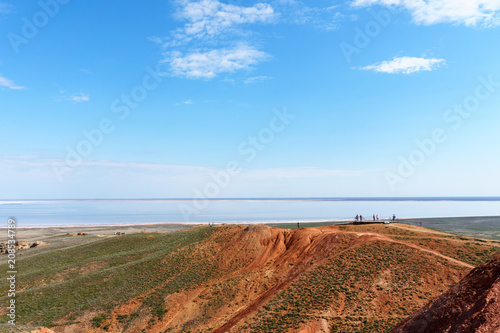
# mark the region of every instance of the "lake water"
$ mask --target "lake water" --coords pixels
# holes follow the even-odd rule
[[[194,201],[190,199],[96,200],[0,200],[0,217],[6,222],[9,217],[15,217],[18,226],[80,225],[152,223],[170,222],[175,223],[239,222],[244,223],[302,221],[351,220],[358,213],[370,219],[373,214],[378,214],[380,218],[389,217],[395,214],[400,218],[425,217],[496,216],[500,216],[500,197],[482,198],[313,198],[291,199],[227,199],[204,201]]]

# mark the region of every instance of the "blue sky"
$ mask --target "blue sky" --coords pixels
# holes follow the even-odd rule
[[[439,0],[269,1],[107,1],[46,0],[23,2],[0,0],[0,199],[53,198],[268,197],[343,196],[498,196],[500,97],[500,0]]]

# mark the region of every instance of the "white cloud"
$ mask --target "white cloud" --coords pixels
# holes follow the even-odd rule
[[[170,75],[194,79],[211,79],[222,73],[230,73],[240,70],[246,70],[268,58],[268,54],[253,45],[260,45],[258,39],[261,35],[253,29],[257,24],[282,23],[309,24],[317,28],[329,30],[337,26],[338,18],[342,16],[335,6],[309,7],[299,0],[268,0],[269,3],[261,2],[248,6],[243,6],[224,3],[218,0],[177,0],[175,18],[184,23],[180,28],[173,30],[168,37],[151,36],[147,39],[160,45],[165,52],[163,62],[170,65]],[[244,79],[245,84],[267,79],[265,76]]]
[[[174,34],[174,43],[184,41],[189,41],[192,37],[201,38],[208,35],[215,35],[227,32],[237,25],[248,23],[264,23],[269,22],[273,19],[275,14],[273,9],[269,4],[259,3],[251,7],[245,7],[229,4],[225,4],[215,0],[206,0],[196,1],[182,0],[178,2],[180,6],[176,13],[176,17],[181,20],[188,21],[182,29],[178,29]]]
[[[244,80],[244,84],[250,84],[259,82],[271,79],[271,77],[267,76],[257,76],[255,77],[251,77]]]
[[[446,61],[443,59],[430,58],[406,57],[396,57],[391,60],[377,63],[367,66],[359,68],[365,70],[373,70],[379,72],[394,74],[409,74],[421,71],[429,71],[434,70],[438,68],[442,65],[446,65]]]
[[[90,95],[81,93],[82,94],[71,96],[73,97],[69,97],[67,100],[73,101],[78,103],[81,102],[86,102],[90,100]]]
[[[430,25],[440,23],[449,23],[462,24],[468,26],[497,26],[500,22],[498,14],[500,7],[500,0],[406,0],[354,0],[353,6],[368,6],[377,4],[387,6],[400,6],[405,8],[410,11],[415,22],[419,24]]]
[[[25,87],[16,85],[14,82],[0,75],[0,87],[5,87],[11,89],[17,90],[21,89],[25,89]]]
[[[173,75],[194,79],[201,78],[207,79],[212,78],[221,73],[230,73],[239,70],[249,69],[254,65],[269,58],[269,55],[250,46],[243,44],[231,49],[224,48],[203,52],[198,51],[183,55],[179,52],[172,52],[166,60],[170,64]]]
[[[165,50],[163,62],[169,65],[169,75],[194,79],[211,79],[222,73],[230,73],[240,70],[246,70],[264,60],[269,58],[268,54],[251,45],[255,34],[250,30],[245,30],[252,24],[273,22],[275,16],[275,12],[272,6],[266,3],[258,3],[252,6],[241,6],[223,3],[217,0],[201,0],[197,1],[185,0],[178,0],[175,16],[178,20],[185,22],[182,28],[175,29],[168,37],[149,37],[148,39],[160,45]]]

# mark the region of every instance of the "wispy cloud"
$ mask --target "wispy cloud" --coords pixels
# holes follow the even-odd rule
[[[272,79],[271,77],[267,76],[254,76],[256,77],[251,77],[244,80],[244,84],[251,84]]]
[[[189,188],[202,181],[207,174],[216,170],[215,168],[186,165],[163,164],[113,161],[109,160],[95,160],[83,159],[77,168],[72,168],[65,169],[66,160],[61,158],[50,158],[34,155],[0,156],[0,172],[3,176],[2,180],[3,184],[21,180],[25,189],[29,187],[29,196],[38,191],[43,195],[47,192],[56,191],[62,189],[71,190],[75,184],[79,185],[75,195],[80,196],[88,186],[95,195],[101,192],[112,191],[116,195],[120,195],[121,190],[115,190],[123,186],[123,179],[127,179],[130,184],[135,184],[129,188],[137,192],[139,186],[147,194],[150,190],[154,192],[164,188],[166,183],[170,185],[175,184],[177,189],[181,190],[185,187]],[[56,174],[55,170],[64,170],[64,182],[60,183]],[[107,183],[113,188],[105,188],[95,184]]]
[[[280,23],[307,24],[326,30],[330,30],[336,27],[340,13],[335,6],[317,7],[310,7],[297,0],[269,0],[269,3],[261,2],[248,6],[224,3],[217,0],[176,0],[176,11],[174,16],[178,21],[183,22],[183,26],[174,30],[166,37],[153,36],[148,39],[162,46],[164,52],[163,62],[168,64],[170,68],[168,75],[193,79],[212,79],[220,74],[252,69],[261,62],[270,59],[269,55],[259,47],[261,35],[254,29],[260,24]],[[244,84],[257,82],[268,78],[264,76],[245,79]]]
[[[183,39],[191,37],[201,38],[207,35],[214,35],[224,33],[236,26],[248,23],[270,22],[274,17],[274,11],[270,4],[260,3],[250,7],[244,7],[231,4],[222,3],[216,0],[205,0],[197,1],[181,0],[179,3],[179,8],[176,14],[176,17],[187,22],[183,28],[176,31],[174,35],[177,39]]]
[[[173,76],[195,79],[211,79],[223,73],[231,73],[241,70],[251,69],[263,61],[270,59],[269,55],[259,47],[261,35],[256,28],[259,24],[281,23],[296,24],[308,24],[326,30],[330,30],[336,27],[340,13],[335,6],[315,7],[306,6],[302,1],[294,0],[269,0],[269,3],[261,2],[248,6],[224,3],[217,0],[176,0],[176,11],[174,16],[178,21],[183,22],[183,26],[174,30],[166,37],[153,36],[148,39],[162,46],[164,52],[163,62],[170,66],[169,74]],[[244,80],[245,84],[254,83],[268,78],[265,76],[256,76]]]
[[[4,77],[0,74],[0,87],[3,87],[15,90],[24,89],[26,88],[22,86],[19,86],[12,81]]]
[[[0,14],[9,14],[13,12],[13,7],[12,5],[0,2]]]
[[[197,48],[201,42],[215,45],[226,39],[238,38],[251,35],[250,24],[265,23],[272,22],[276,16],[272,6],[265,3],[259,3],[250,7],[246,7],[222,3],[216,0],[203,0],[199,1],[181,0],[176,3],[176,11],[173,17],[180,21],[185,22],[183,27],[173,30],[169,36],[165,37],[151,36],[148,39],[162,46],[163,49],[168,49],[174,47],[188,46],[193,40],[197,40]]]
[[[54,169],[61,170],[65,165],[65,158],[51,158],[33,155],[5,156],[0,156],[0,174],[2,174],[0,196],[9,197],[59,197],[63,194],[70,197],[183,197],[192,197],[194,188],[202,188],[209,182],[213,182],[214,176],[226,170],[207,166],[156,163],[145,163],[126,161],[98,160],[83,159],[77,168],[71,169],[64,174],[64,182],[59,182]],[[265,195],[264,189],[275,190],[267,194],[304,196],[304,190],[311,184],[318,184],[325,187],[325,193],[331,193],[331,185],[349,179],[355,181],[366,175],[366,171],[337,170],[312,167],[286,167],[249,170],[242,170],[225,190],[224,195],[233,196]],[[312,186],[309,190],[310,195],[318,195],[318,187]],[[295,192],[294,188],[301,188]]]
[[[191,174],[206,173],[215,170],[210,168],[197,166],[168,164],[152,163],[123,162],[107,160],[86,160],[82,162],[82,166],[108,168],[110,171],[118,169],[127,170],[131,172],[152,173],[161,173],[170,174],[170,176],[176,176],[180,174]]]
[[[274,0],[273,5],[277,10],[281,22],[292,24],[307,24],[321,30],[332,30],[337,28],[341,19],[343,18],[343,14],[338,10],[337,6],[328,5],[323,7],[317,6],[311,7],[305,4],[304,2],[296,0]]]
[[[192,165],[184,165],[153,163],[128,162],[108,160],[99,160],[83,159],[78,168],[73,169],[71,174],[76,175],[86,176],[94,174],[115,175],[119,174],[124,175],[140,174],[157,177],[164,179],[175,179],[180,176],[188,176],[198,180],[202,180],[211,173],[215,173],[224,171],[213,167]],[[275,168],[248,170],[243,170],[238,177],[250,180],[263,179],[301,179],[316,178],[336,176],[345,176],[361,174],[365,171],[328,169],[324,169],[313,167],[291,167],[287,168]],[[61,159],[51,158],[46,158],[35,155],[5,155],[0,158],[0,171],[5,172],[31,173],[36,170],[41,171],[50,176],[54,165],[64,165],[65,161]]]
[[[268,54],[248,45],[242,44],[232,48],[224,48],[203,52],[192,52],[184,55],[180,52],[172,52],[170,56],[165,61],[169,62],[174,75],[194,79],[202,78],[207,79],[212,78],[221,73],[230,73],[237,70],[248,69],[260,62],[269,58]]]
[[[425,1],[421,0],[354,0],[353,6],[369,6],[373,5],[398,6],[402,7],[411,12],[414,21],[419,24],[430,25],[440,23],[447,23],[462,24],[468,26],[495,26],[500,24],[499,14],[500,8],[500,0],[429,0]]]
[[[373,70],[379,72],[394,74],[409,74],[422,71],[432,71],[447,63],[444,59],[429,58],[409,57],[396,57],[388,61],[384,61],[360,68],[362,70]]]
[[[88,102],[90,99],[90,95],[81,93],[81,94],[74,95],[68,98],[67,99],[67,100],[77,102],[77,103],[82,102]]]
[[[195,103],[193,101],[189,99],[189,100],[184,101],[179,103],[175,103],[175,105],[179,106],[180,105],[190,105]]]
[[[247,70],[270,57],[266,53],[258,49],[255,39],[256,35],[252,29],[257,24],[266,24],[271,22],[277,17],[273,8],[269,3],[260,3],[250,6],[242,6],[224,3],[217,0],[201,0],[197,1],[183,0],[176,1],[177,8],[174,17],[184,23],[182,27],[172,31],[168,37],[149,37],[150,41],[160,44],[164,51],[163,62],[169,65],[169,74],[173,76],[195,79],[211,79],[222,73],[230,73],[240,70]]]
[[[161,172],[173,175],[184,174],[196,174],[207,173],[216,169],[205,167],[185,165],[146,163],[128,162],[124,162],[108,160],[99,160],[83,159],[79,167],[74,169],[77,174],[79,169],[83,173],[85,168],[101,168],[113,172],[127,170],[127,172],[133,172],[156,173]],[[32,169],[45,169],[52,170],[53,163],[65,164],[64,159],[48,158],[41,157],[37,155],[6,155],[0,157],[0,170],[13,169],[17,169],[29,171]]]
[[[277,168],[254,170],[242,173],[242,177],[252,179],[280,179],[284,178],[289,179],[304,179],[311,178],[334,177],[343,176],[354,175],[362,173],[362,171],[341,170],[333,169],[324,169],[313,167],[292,167],[288,168]]]

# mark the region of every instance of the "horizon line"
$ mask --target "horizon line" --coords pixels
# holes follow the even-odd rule
[[[292,201],[296,200],[327,201],[500,201],[500,196],[416,196],[394,197],[383,196],[381,197],[340,197],[336,196],[334,197],[238,197],[216,198],[188,198],[184,197],[174,198],[73,198],[29,199],[0,199],[0,202],[5,201],[183,201],[196,200],[219,201],[256,201],[260,200],[273,201]]]

